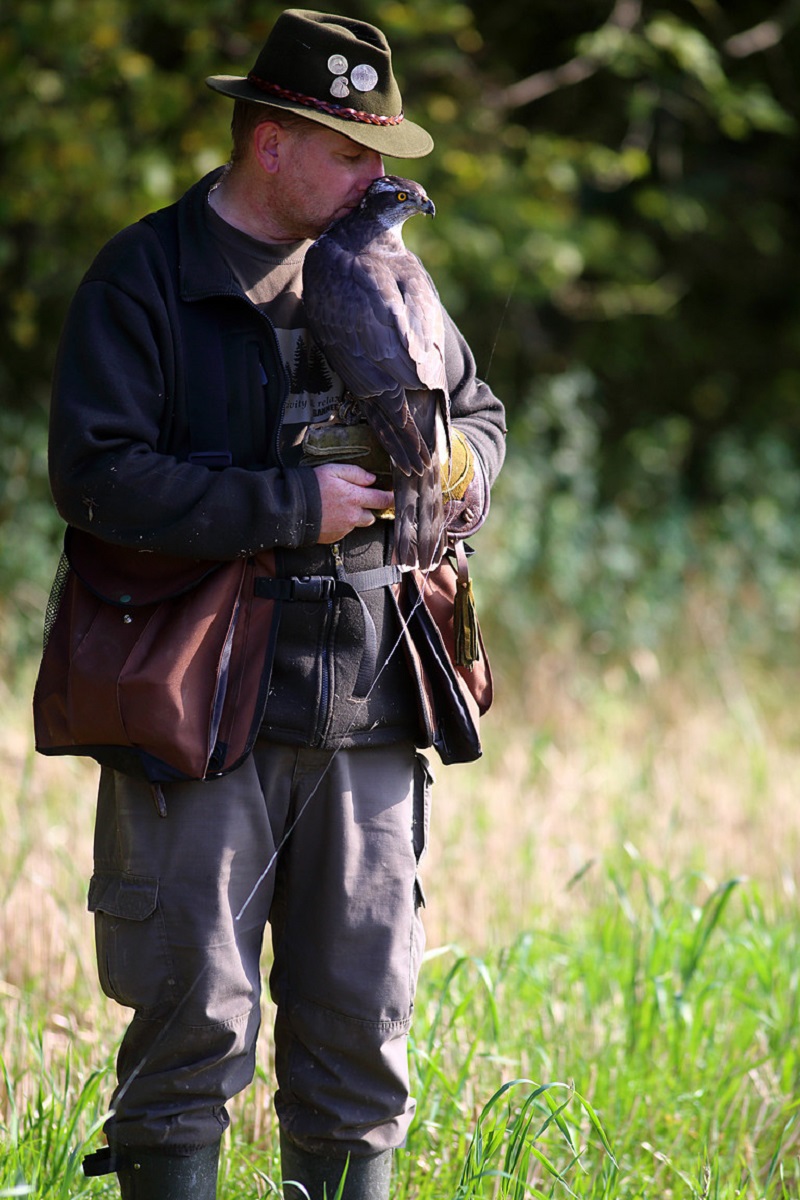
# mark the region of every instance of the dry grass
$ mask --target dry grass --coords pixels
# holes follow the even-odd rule
[[[469,951],[512,936],[541,915],[591,901],[594,868],[626,841],[634,844],[643,859],[669,871],[695,869],[713,876],[746,875],[772,887],[794,888],[798,874],[800,739],[792,706],[793,676],[734,655],[709,609],[694,614],[693,646],[676,667],[645,651],[614,664],[578,657],[572,648],[529,651],[524,684],[497,683],[498,703],[484,722],[486,756],[475,765],[437,769],[431,844],[424,866],[429,946],[456,941]],[[83,897],[90,869],[96,767],[87,761],[43,758],[32,753],[25,684],[15,694],[0,695],[3,710],[11,714],[0,752],[4,902],[0,917],[1,973],[7,987],[44,989],[47,1000],[75,992],[77,977],[84,977],[87,997],[94,993],[92,932]],[[570,880],[584,871],[581,888],[570,889]]]
[[[529,650],[525,681],[513,690],[500,681],[498,703],[485,720],[486,755],[477,765],[440,769],[434,804],[433,842],[426,866],[429,941],[458,941],[468,948],[501,942],[544,914],[568,913],[593,900],[597,868],[624,843],[632,843],[643,860],[672,874],[693,869],[717,880],[738,874],[794,895],[798,883],[800,735],[793,702],[796,686],[794,668],[769,666],[733,651],[713,607],[697,604],[691,615],[690,646],[673,662],[644,650],[611,665],[557,649]],[[581,874],[580,888],[569,886]]]

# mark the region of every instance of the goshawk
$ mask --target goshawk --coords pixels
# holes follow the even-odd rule
[[[358,207],[335,223],[312,244],[306,255],[303,274],[304,303],[311,334],[391,459],[395,509],[395,557],[401,566],[428,568],[440,561],[445,547],[441,467],[446,458],[449,432],[447,387],[444,360],[444,322],[438,292],[421,262],[402,242],[402,224],[415,213],[434,215],[434,206],[417,182],[395,176],[385,176],[371,183]]]

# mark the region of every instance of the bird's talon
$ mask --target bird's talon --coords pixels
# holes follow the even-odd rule
[[[337,409],[337,419],[343,424],[356,424],[364,419],[363,405],[360,399],[348,391],[346,391]]]

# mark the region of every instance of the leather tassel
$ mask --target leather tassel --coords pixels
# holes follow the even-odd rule
[[[456,569],[456,594],[453,603],[453,637],[455,641],[456,667],[466,667],[470,672],[480,657],[480,648],[478,644],[478,615],[475,611],[475,598],[472,593],[472,581],[469,576],[469,563],[466,549],[462,541],[455,543]]]
[[[468,579],[464,583],[460,578],[456,589],[455,610],[453,617],[453,630],[456,646],[456,667],[467,667],[470,672],[480,656],[478,648],[478,619],[475,609],[475,598],[472,593],[472,580]]]

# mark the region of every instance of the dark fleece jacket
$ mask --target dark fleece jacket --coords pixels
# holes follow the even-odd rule
[[[107,542],[189,558],[226,560],[277,547],[280,575],[333,574],[331,548],[319,545],[320,498],[314,470],[300,464],[297,450],[282,440],[282,414],[288,388],[270,320],[245,297],[209,235],[205,214],[208,190],[220,172],[213,172],[155,219],[177,222],[178,272],[148,219],[123,230],[103,248],[77,289],[62,335],[54,381],[50,444],[51,486],[63,520]],[[421,738],[414,687],[397,644],[397,618],[387,588],[364,595],[378,633],[378,664],[390,659],[366,701],[353,701],[352,692],[363,648],[363,613],[353,599],[283,605],[263,734],[275,740],[327,748]],[[452,507],[450,526],[463,537],[485,519],[489,489],[503,461],[504,417],[502,405],[476,376],[473,357],[455,326],[448,320],[446,356],[454,424],[463,431],[476,456],[476,479],[466,502]],[[220,328],[226,378],[231,465],[219,471],[190,461],[188,364],[203,348],[182,344],[181,305],[198,304]],[[380,521],[343,539],[342,552],[347,571],[365,570],[391,561],[391,522]]]

